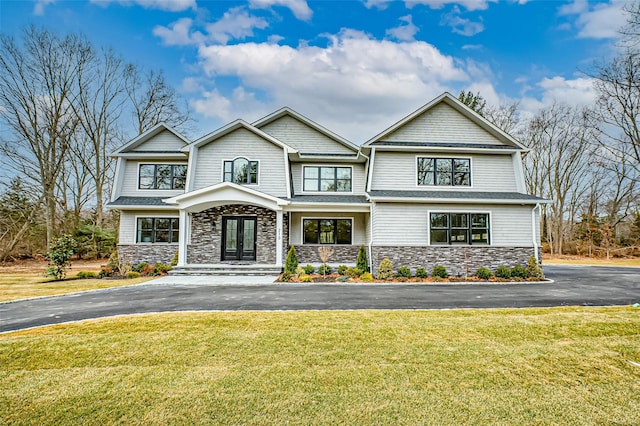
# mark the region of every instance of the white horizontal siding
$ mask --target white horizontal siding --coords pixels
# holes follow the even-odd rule
[[[444,103],[440,103],[412,120],[383,139],[385,141],[412,142],[432,142],[490,144],[504,144],[499,140],[465,116],[450,106]]]
[[[178,151],[186,145],[183,141],[168,130],[165,130],[160,133],[151,139],[136,147],[132,152],[139,151]]]
[[[353,150],[321,133],[296,119],[290,116],[284,116],[260,128],[263,131],[273,136],[288,145],[303,153],[327,153],[356,154]]]
[[[531,210],[532,206],[503,206],[481,205],[460,205],[381,203],[376,203],[373,209],[373,245],[428,245],[428,215],[430,211],[451,212],[490,212],[491,224],[491,245],[502,246],[532,247]]]
[[[307,219],[336,218],[353,218],[352,239],[353,245],[368,244],[368,238],[367,230],[368,222],[368,213],[324,213],[302,212],[292,212],[291,216],[289,240],[289,244],[300,245],[303,243],[302,230],[303,218]]]
[[[275,196],[286,196],[286,170],[283,149],[245,129],[241,128],[199,148],[196,157],[194,190],[222,182],[223,177],[222,173],[223,161],[232,160],[238,157],[244,157],[251,161],[259,161],[258,180],[258,185],[247,185],[251,188]]]
[[[121,190],[119,195],[124,196],[153,197],[172,197],[184,193],[184,190],[158,190],[138,189],[138,185],[139,181],[138,177],[139,169],[139,164],[182,164],[187,165],[187,161],[163,161],[155,160],[145,161],[123,160],[123,164],[124,169],[123,178],[121,184]]]
[[[352,189],[353,193],[348,195],[365,195],[366,187],[366,171],[365,164],[325,163],[320,164],[312,163],[291,163],[292,182],[293,184],[294,194],[299,195],[303,194],[303,166],[310,166],[352,167]],[[322,195],[329,195],[333,194],[338,195],[343,195],[346,193],[336,192],[323,192]]]
[[[155,210],[149,211],[142,210],[138,211],[122,211],[120,215],[119,238],[119,244],[136,244],[136,217],[179,217],[179,212],[176,210],[161,210],[163,211]]]
[[[430,153],[394,152],[376,151],[375,156],[372,183],[372,190],[431,190],[435,189],[450,190],[461,190],[514,192],[517,190],[515,173],[511,155],[488,155],[440,153]],[[434,157],[450,157],[471,158],[472,174],[471,173],[472,187],[434,186],[417,186],[417,156]]]

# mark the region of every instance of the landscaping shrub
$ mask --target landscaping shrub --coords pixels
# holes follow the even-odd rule
[[[353,278],[360,277],[363,273],[363,271],[358,268],[348,268],[346,272],[346,275],[351,278]]]
[[[492,271],[488,268],[484,267],[481,267],[476,271],[475,276],[481,279],[487,280],[492,279],[493,275]]]
[[[158,262],[153,265],[153,269],[149,275],[156,276],[165,274],[171,269],[169,265],[162,263]]]
[[[101,279],[107,277],[111,277],[113,274],[113,270],[111,267],[107,266],[103,266],[97,276]]]
[[[296,275],[300,276],[305,274],[304,269],[303,267],[299,266],[298,266],[295,271],[295,275]]]
[[[339,265],[337,269],[337,273],[340,275],[346,275],[346,272],[349,268],[345,265]]]
[[[519,278],[523,279],[527,278],[527,271],[524,267],[520,265],[517,265],[512,268],[511,272],[511,276],[515,278]]]
[[[71,266],[71,257],[74,253],[74,249],[76,244],[75,240],[70,236],[64,236],[59,238],[58,238],[51,242],[47,256],[50,262],[46,272],[46,276],[52,277],[56,280],[61,280],[66,276],[67,268]]]
[[[134,271],[130,271],[125,274],[126,278],[129,279],[139,278],[142,275],[138,272]]]
[[[309,275],[314,273],[315,272],[315,268],[313,265],[307,264],[303,269],[305,274]]]
[[[399,267],[396,273],[396,276],[400,278],[411,278],[411,272],[410,268],[406,267],[402,266],[404,267]]]
[[[142,262],[140,263],[134,267],[134,271],[138,272],[143,273],[143,271],[149,267],[149,263],[147,262]]]
[[[286,258],[285,266],[284,271],[291,273],[289,274],[294,274],[298,265],[298,260],[296,251],[294,245],[291,245]]]
[[[423,279],[428,277],[428,273],[426,269],[421,267],[416,269],[416,277]]]
[[[292,275],[289,271],[285,271],[281,274],[280,281],[283,282],[289,282],[291,279]]]
[[[318,273],[323,275],[330,274],[332,273],[332,269],[327,263],[320,265],[318,268]]]
[[[94,278],[98,275],[94,272],[88,271],[79,271],[76,276],[77,278],[82,279],[90,278]]]
[[[446,278],[448,277],[448,273],[445,266],[439,265],[435,265],[433,268],[432,272],[432,276],[438,278]]]
[[[356,263],[356,268],[360,270],[365,272],[369,272],[369,267],[366,249],[364,245],[361,245],[358,252]]]
[[[541,266],[534,255],[531,255],[528,259],[526,268],[527,272],[527,276],[533,278],[541,280],[544,279],[544,274],[543,270]]]
[[[511,270],[507,267],[502,265],[495,269],[495,276],[499,278],[502,278],[507,279],[511,278]]]
[[[117,249],[112,251],[110,255],[107,264],[105,265],[109,267],[113,270],[119,270],[120,264]]]
[[[369,272],[364,272],[360,277],[360,279],[364,282],[371,282],[373,281],[373,277],[371,273]]]
[[[120,275],[125,276],[130,272],[133,271],[133,267],[132,265],[127,263],[128,264],[121,264],[119,270]]]
[[[312,278],[308,275],[304,275],[304,274],[299,276],[299,281],[302,282],[306,283],[313,282]]]
[[[171,267],[175,267],[178,263],[178,251],[176,251],[173,256],[169,264]]]
[[[378,269],[377,278],[383,280],[389,280],[393,279],[394,275],[393,274],[393,268],[392,263],[386,256],[381,262]]]

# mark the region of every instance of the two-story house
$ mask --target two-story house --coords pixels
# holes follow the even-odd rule
[[[527,150],[515,140],[446,92],[359,147],[287,107],[283,108],[251,124],[239,119],[193,142],[161,123],[114,152],[117,159],[116,176],[110,207],[121,212],[118,250],[122,263],[167,261],[178,252],[178,271],[213,271],[231,268],[269,268],[279,271],[289,246],[295,245],[300,263],[321,263],[318,247],[329,246],[333,249],[330,264],[354,264],[360,244],[366,246],[373,271],[386,256],[397,266],[430,267],[436,264],[445,265],[451,273],[462,273],[486,266],[525,264],[530,255],[539,256],[539,204],[545,200],[526,194],[521,155]]]

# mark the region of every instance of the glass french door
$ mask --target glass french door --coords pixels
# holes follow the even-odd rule
[[[254,217],[223,217],[222,249],[222,260],[237,260],[256,261],[256,243],[257,219]]]

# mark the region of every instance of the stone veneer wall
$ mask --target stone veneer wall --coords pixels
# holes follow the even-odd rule
[[[159,262],[169,264],[174,255],[178,250],[178,244],[167,244],[157,243],[155,244],[140,244],[118,245],[118,256],[121,264],[127,264],[136,265],[142,262],[147,262],[151,264]]]
[[[222,227],[222,216],[252,216],[257,217],[256,263],[275,264],[276,260],[276,212],[259,206],[241,205],[228,205],[208,209],[201,212],[192,214],[191,223],[191,242],[187,249],[187,263],[192,264],[215,264],[221,262]],[[288,214],[284,213],[283,218],[283,263],[286,253],[286,241],[288,241]],[[214,231],[212,224],[215,220],[216,226]],[[235,263],[248,263],[245,261],[239,261]],[[266,222],[266,231],[264,225]]]
[[[308,263],[322,263],[318,251],[318,247],[332,247],[335,251],[327,263],[336,264],[336,263],[350,265],[355,265],[360,245],[309,245],[305,244],[303,245],[296,245],[296,251],[299,264],[304,265]]]
[[[512,267],[516,265],[526,266],[528,258],[536,252],[533,247],[459,246],[372,246],[372,257],[373,273],[377,272],[380,263],[386,256],[391,260],[394,270],[402,266],[406,266],[414,270],[419,267],[424,267],[430,273],[434,265],[444,265],[450,275],[457,275],[474,274],[479,267],[487,267],[493,270],[501,265]]]

